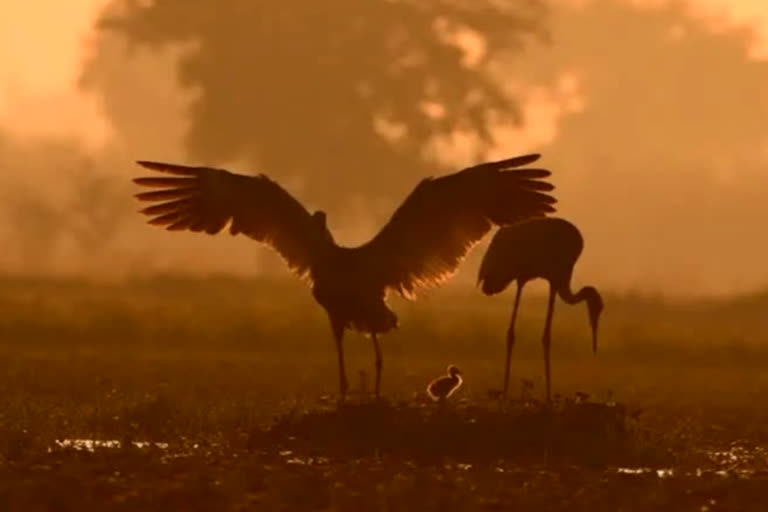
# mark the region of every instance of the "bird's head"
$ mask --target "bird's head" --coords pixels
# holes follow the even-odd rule
[[[589,317],[590,325],[592,330],[593,348],[593,353],[596,353],[597,347],[597,337],[599,318],[604,308],[604,304],[601,296],[596,288],[589,286],[584,288],[583,293],[586,301]]]
[[[484,294],[489,296],[497,294],[503,291],[508,286],[509,282],[508,280],[504,280],[498,279],[492,276],[480,276],[477,281],[477,285],[481,288],[481,290]]]
[[[333,238],[327,226],[327,217],[325,212],[321,210],[318,210],[313,213],[312,217],[313,223],[318,233],[320,233],[323,240],[333,242]]]
[[[498,239],[494,238],[482,259],[478,273],[476,286],[479,286],[484,294],[489,296],[497,294],[505,290],[512,280],[508,277],[505,266],[507,262],[499,257],[502,253],[506,253],[506,251],[496,248],[499,244]]]
[[[322,229],[327,229],[327,217],[325,212],[321,210],[316,210],[312,215],[312,219],[316,226]]]
[[[452,377],[454,377],[458,375],[462,375],[462,373],[458,367],[454,365],[449,365],[448,368],[448,374]]]

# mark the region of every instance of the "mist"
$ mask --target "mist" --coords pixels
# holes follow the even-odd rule
[[[542,164],[552,169],[560,214],[580,226],[586,245],[574,279],[609,291],[680,295],[741,294],[768,287],[768,235],[762,227],[768,205],[761,197],[768,184],[768,66],[755,31],[744,30],[743,10],[722,19],[684,4],[601,1],[560,2],[506,14],[519,21],[512,38],[502,37],[503,28],[472,12],[444,13],[443,36],[449,43],[412,41],[409,34],[419,34],[417,21],[402,37],[405,53],[422,56],[415,67],[394,76],[366,67],[360,51],[332,64],[337,76],[295,84],[308,72],[269,60],[269,48],[248,50],[264,59],[257,64],[213,59],[217,34],[205,34],[206,40],[176,33],[161,41],[163,12],[116,3],[81,3],[82,17],[60,24],[78,51],[29,75],[20,64],[3,77],[0,123],[0,273],[84,275],[107,280],[160,271],[290,276],[273,252],[243,237],[166,232],[144,224],[130,179],[141,174],[133,160],[152,159],[224,167],[239,173],[268,173],[309,207],[329,210],[329,225],[340,242],[352,245],[373,236],[419,179],[493,158],[531,151],[543,152]],[[455,287],[472,285],[484,244],[478,246],[456,277]],[[379,77],[359,95],[342,89],[362,76]],[[313,48],[284,45],[285,55],[303,56]],[[125,30],[103,27],[104,18],[122,20]],[[283,114],[280,123],[257,119],[267,106],[272,120]],[[274,94],[284,88],[284,95],[260,98],[260,85]],[[214,103],[229,87],[233,90],[227,104]],[[200,18],[205,19],[205,3],[197,2]],[[16,6],[1,4],[1,12],[12,13]],[[303,26],[288,12],[290,27]],[[290,8],[304,14],[301,1]]]

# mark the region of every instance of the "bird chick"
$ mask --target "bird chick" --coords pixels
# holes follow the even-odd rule
[[[448,398],[460,388],[463,382],[461,370],[456,365],[449,365],[447,369],[448,374],[433,380],[427,387],[427,394],[436,402],[441,402]]]

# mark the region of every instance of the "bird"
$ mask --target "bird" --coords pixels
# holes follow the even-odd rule
[[[548,306],[542,341],[545,362],[546,400],[550,402],[550,361],[551,327],[556,294],[569,305],[586,301],[592,334],[593,353],[597,352],[597,334],[599,318],[604,308],[604,302],[598,290],[592,286],[585,286],[574,294],[571,289],[571,279],[574,266],[583,249],[583,238],[577,227],[565,219],[554,217],[541,217],[526,220],[500,228],[493,237],[482,259],[478,274],[478,284],[486,296],[494,295],[503,291],[515,280],[517,285],[516,295],[507,336],[507,348],[503,391],[505,395],[508,389],[511,353],[515,340],[514,330],[522,289],[529,280],[542,278],[549,282]]]
[[[349,329],[361,332],[372,339],[376,366],[375,397],[379,399],[382,359],[378,336],[398,327],[397,315],[387,307],[387,296],[394,291],[408,299],[415,299],[418,293],[443,283],[453,275],[470,250],[494,227],[553,213],[556,200],[550,193],[555,188],[546,178],[552,174],[548,169],[524,167],[540,158],[540,154],[528,154],[497,161],[481,163],[453,173],[421,180],[394,212],[388,221],[372,239],[356,247],[338,245],[327,226],[326,213],[320,209],[311,213],[285,189],[265,174],[243,175],[223,169],[141,160],[136,162],[143,168],[171,176],[134,177],[135,184],[154,189],[136,194],[138,200],[153,203],[139,212],[150,217],[148,224],[163,226],[170,231],[185,230],[213,235],[228,227],[231,235],[242,234],[272,247],[283,257],[291,271],[310,284],[314,300],[327,311],[335,344],[339,373],[340,398],[343,402],[347,389],[343,345],[344,332]]]
[[[447,367],[447,375],[442,376],[431,381],[426,389],[427,393],[433,401],[442,402],[448,398],[462,386],[463,380],[461,370],[456,366],[452,364]]]

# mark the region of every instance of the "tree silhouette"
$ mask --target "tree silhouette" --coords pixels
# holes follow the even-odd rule
[[[0,177],[0,241],[5,249],[0,257],[0,266],[28,272],[43,272],[55,269],[62,259],[62,246],[86,262],[80,267],[92,269],[119,233],[126,219],[134,219],[134,210],[126,199],[128,183],[109,173],[119,157],[106,149],[96,152],[90,152],[75,140],[53,136],[41,136],[11,137],[0,131],[0,168],[14,170]]]
[[[568,2],[551,9],[548,24],[554,45],[530,49],[522,59],[513,59],[519,73],[535,83],[551,83],[564,69],[582,76],[585,110],[562,118],[557,138],[547,150],[547,164],[557,170],[558,212],[580,226],[591,256],[579,264],[582,277],[616,289],[663,290],[670,293],[729,293],[752,289],[768,281],[768,232],[763,227],[768,205],[760,196],[768,181],[768,100],[768,62],[749,59],[750,34],[741,30],[717,29],[691,15],[685,4],[665,3],[642,9],[627,2],[592,0],[579,7]],[[604,27],[621,27],[622,36],[606,46]]]
[[[518,124],[521,120],[516,106],[484,72],[485,66],[498,52],[521,48],[528,39],[544,35],[541,23],[545,11],[539,0],[325,0],[284,0],[271,2],[248,0],[158,0],[147,2],[116,0],[105,12],[99,24],[103,30],[121,33],[131,42],[159,49],[178,43],[195,43],[178,64],[179,83],[198,92],[190,108],[191,124],[185,144],[194,163],[216,164],[243,159],[254,167],[240,171],[267,173],[279,179],[299,178],[301,198],[338,213],[351,195],[361,193],[370,200],[401,198],[422,175],[435,173],[436,164],[424,165],[424,147],[434,136],[472,129],[486,144],[492,141],[485,123],[489,115],[503,116]],[[450,34],[481,34],[470,53],[462,48]]]

